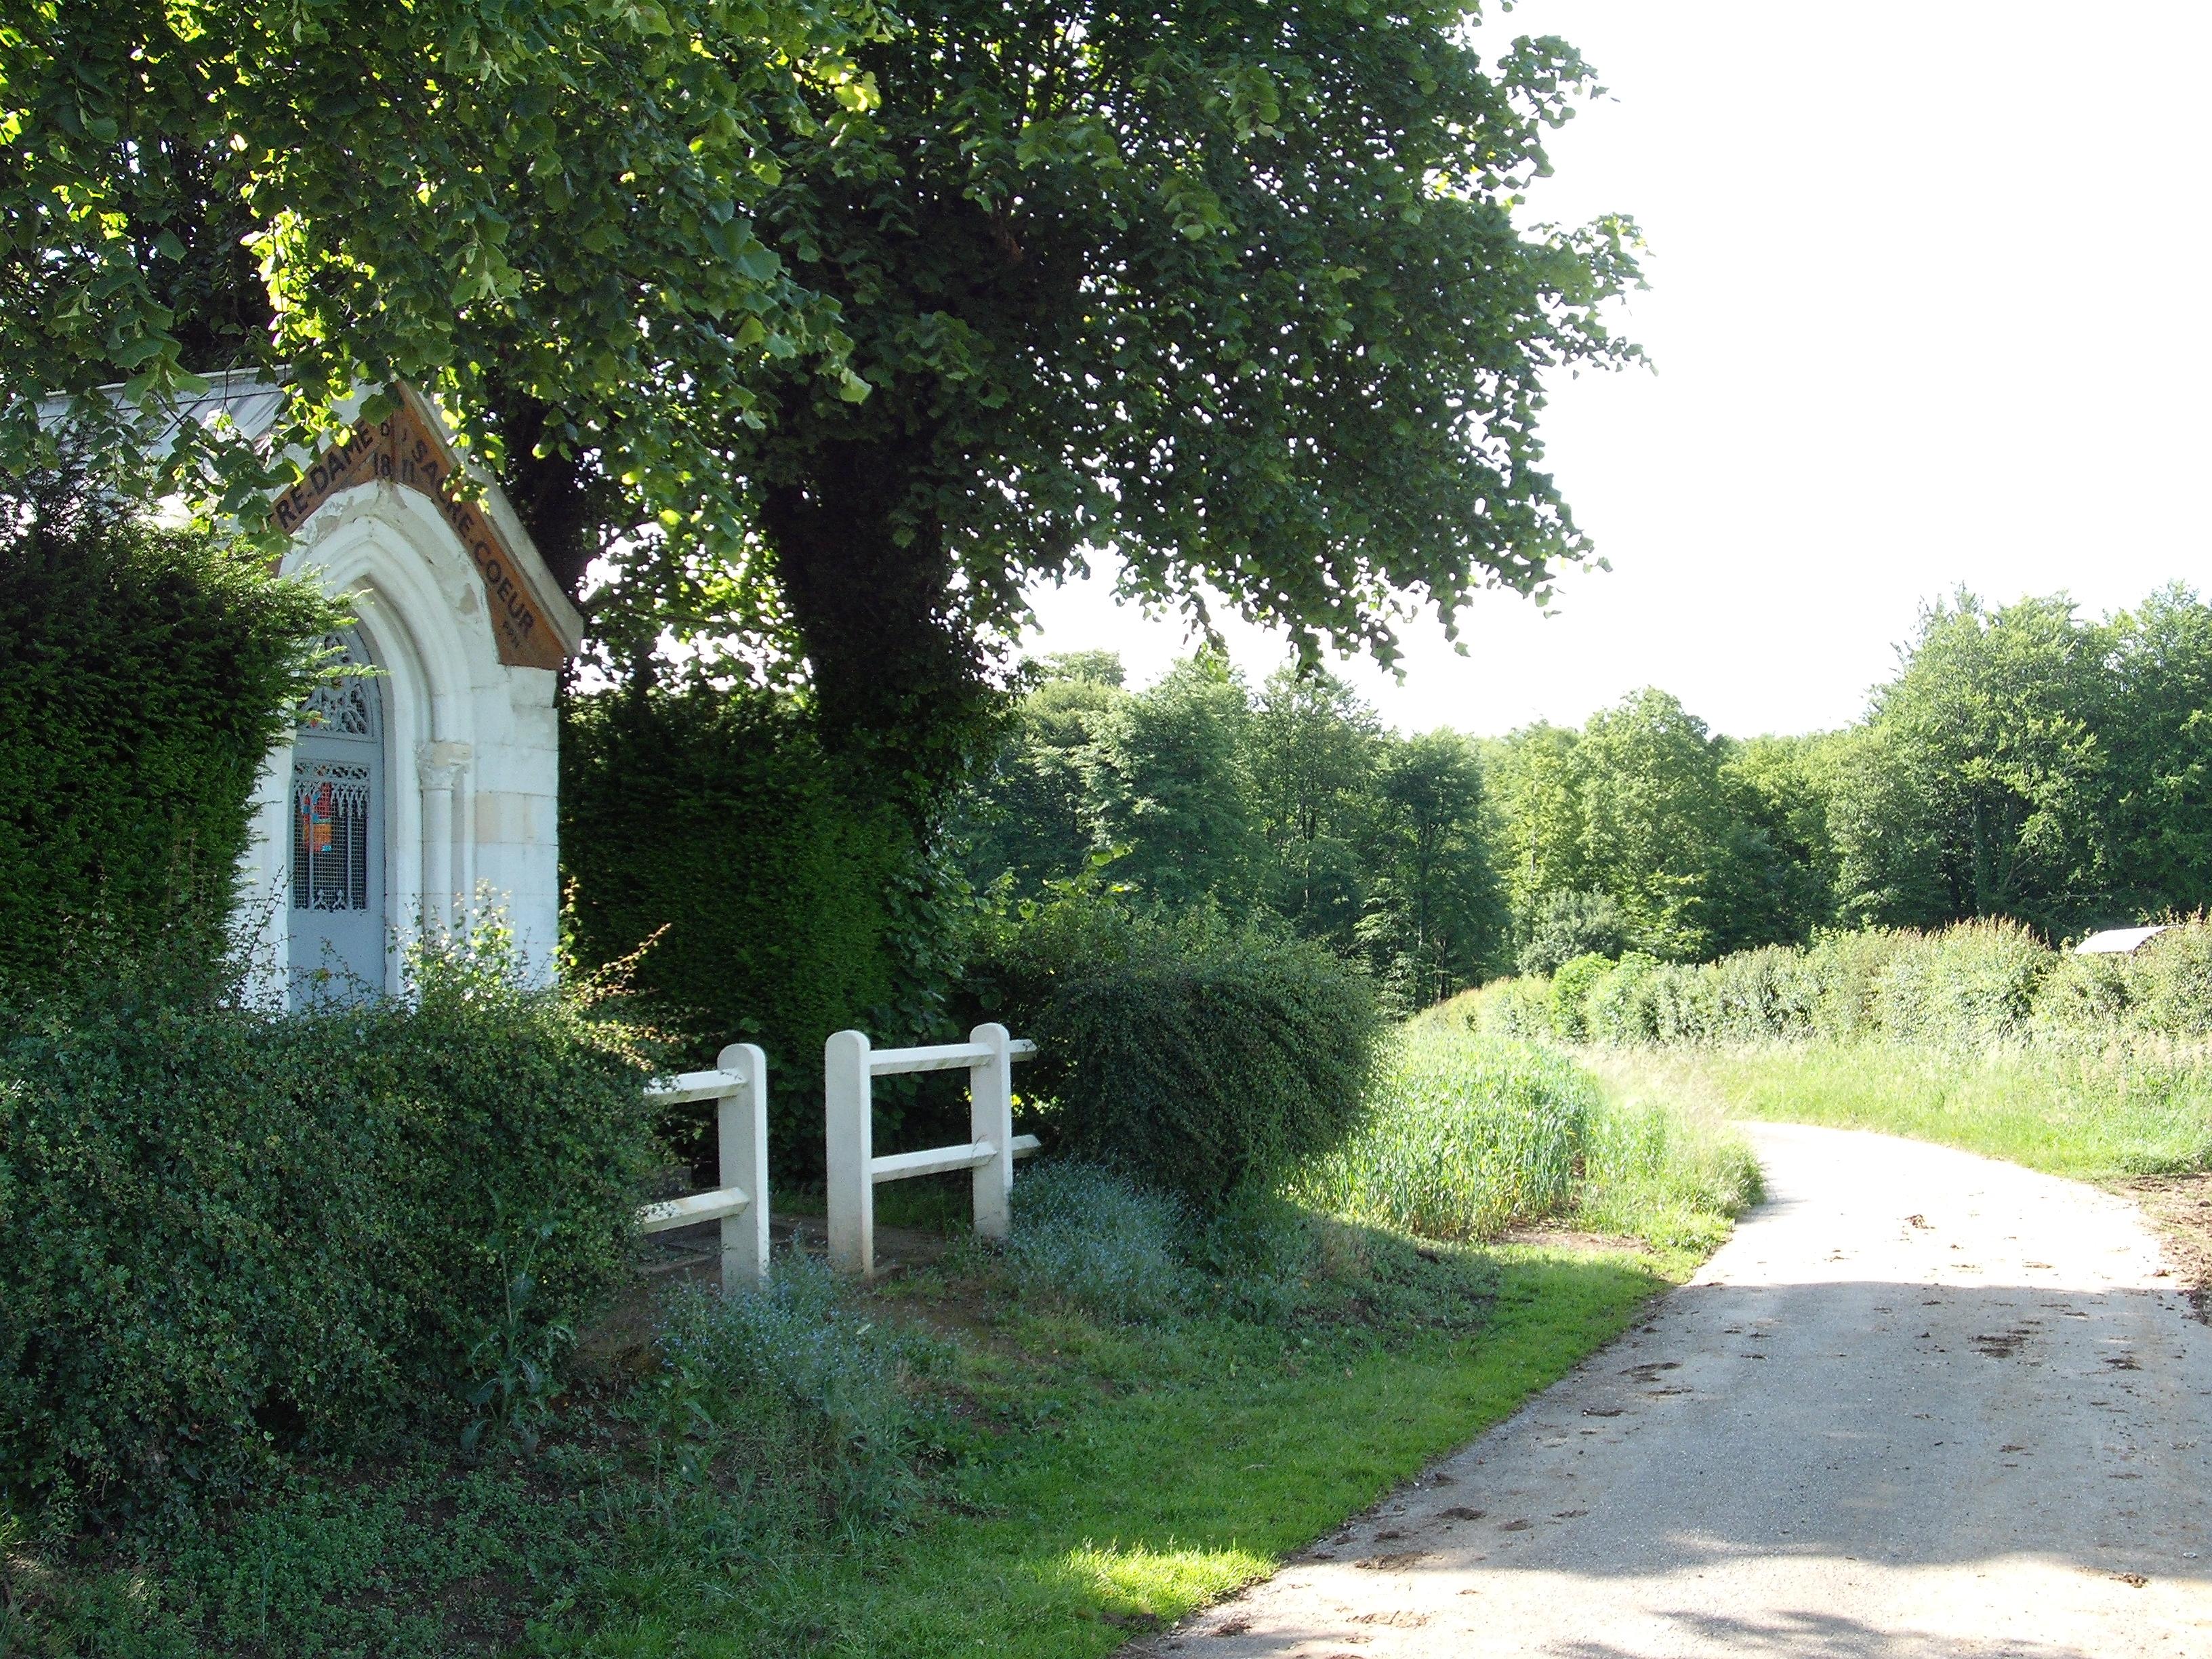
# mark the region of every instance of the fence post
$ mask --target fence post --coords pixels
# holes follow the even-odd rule
[[[824,1048],[827,1224],[830,1261],[835,1268],[872,1277],[872,1091],[869,1038],[859,1030],[842,1030],[830,1036]]]
[[[730,1043],[720,1052],[717,1068],[738,1074],[740,1089],[717,1099],[720,1186],[741,1188],[751,1199],[744,1212],[721,1218],[721,1274],[724,1294],[757,1287],[766,1277],[769,1259],[769,1203],[767,1135],[768,1066],[763,1049],[751,1043]]]
[[[971,1141],[989,1143],[994,1156],[972,1170],[975,1233],[981,1237],[1004,1239],[1011,1231],[1011,1195],[1014,1174],[1010,1040],[1006,1026],[988,1022],[973,1028],[969,1041],[990,1050],[988,1055],[970,1066]]]

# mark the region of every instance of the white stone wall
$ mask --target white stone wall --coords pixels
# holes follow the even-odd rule
[[[386,988],[398,989],[401,951],[422,917],[442,926],[478,899],[503,907],[534,978],[550,979],[558,938],[557,731],[552,672],[503,665],[498,657],[480,577],[433,502],[415,491],[379,481],[335,495],[310,519],[283,563],[284,574],[312,573],[328,592],[352,596],[361,632],[384,676],[386,889],[392,927]],[[257,835],[243,868],[245,919],[257,937],[254,980],[261,995],[282,999],[288,950],[289,744],[270,756],[257,794]]]

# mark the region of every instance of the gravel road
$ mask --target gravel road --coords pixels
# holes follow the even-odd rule
[[[1872,1134],[1775,1125],[1754,1129],[1771,1194],[1693,1282],[1666,1299],[1649,1321],[1473,1444],[1260,1586],[1131,1650],[1200,1659],[1467,1659],[1504,1655],[1614,1659],[1771,1655],[1798,1659],[2072,1659],[2075,1656],[2212,1656],[2212,1330],[2191,1321],[2134,1207],[2097,1190],[1946,1149]]]

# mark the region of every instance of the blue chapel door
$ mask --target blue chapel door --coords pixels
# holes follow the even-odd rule
[[[373,674],[349,675],[319,684],[303,705],[293,752],[289,965],[293,1003],[351,1003],[383,993],[386,986],[387,925],[386,875],[388,802],[386,791],[381,681]],[[358,638],[349,634],[327,640],[344,665],[368,667],[370,659]]]

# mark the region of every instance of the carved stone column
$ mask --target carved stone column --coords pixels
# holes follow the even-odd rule
[[[441,740],[421,744],[417,757],[422,805],[422,892],[424,930],[441,935],[451,931],[457,912],[453,804],[456,787],[473,753],[467,743]]]

